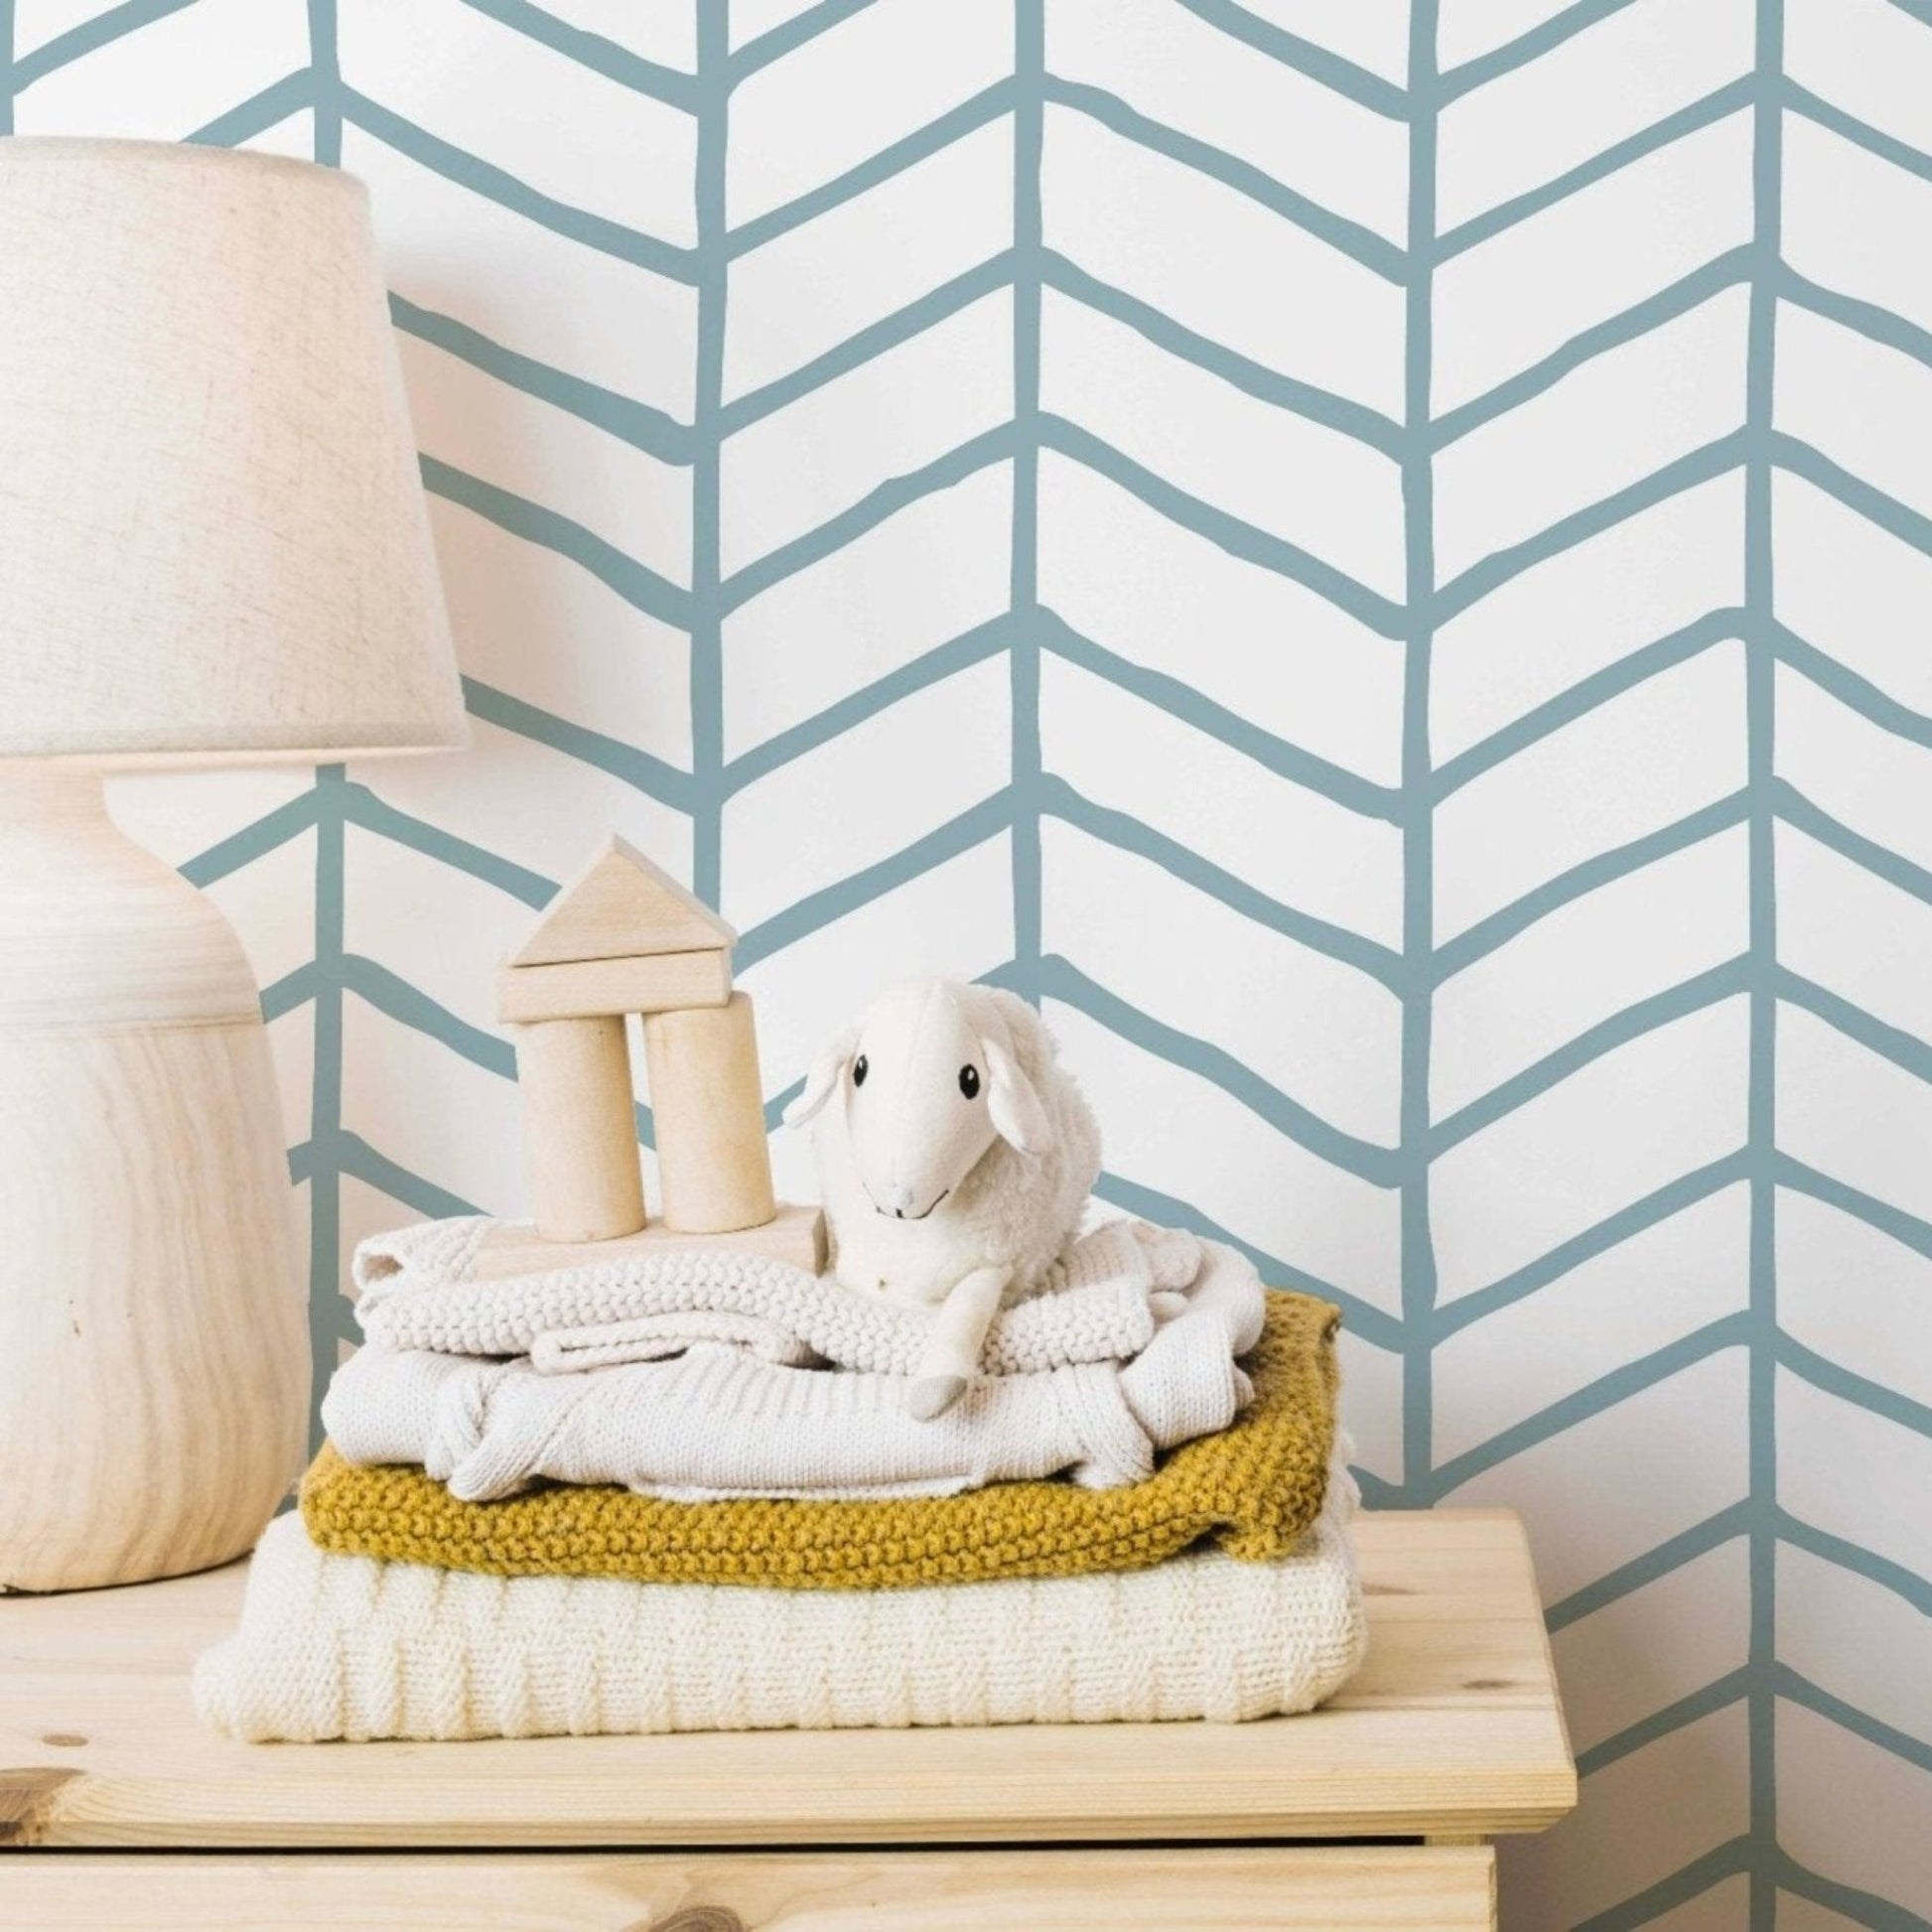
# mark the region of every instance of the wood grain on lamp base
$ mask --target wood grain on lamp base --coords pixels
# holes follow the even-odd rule
[[[229,1025],[0,1038],[0,1589],[67,1590],[184,1573],[226,1562],[248,1549],[289,1488],[306,1447],[310,1354],[266,1034],[255,1019]]]
[[[824,1213],[818,1206],[778,1203],[773,1218],[762,1225],[722,1234],[693,1234],[672,1229],[656,1219],[639,1232],[609,1240],[573,1243],[548,1240],[525,1224],[501,1224],[488,1231],[476,1259],[476,1277],[486,1280],[543,1269],[607,1265],[649,1254],[718,1249],[767,1256],[818,1274],[826,1267],[827,1247]]]
[[[172,1575],[227,1560],[252,1544],[298,1470],[307,1436],[310,1348],[280,1112],[258,995],[238,939],[216,908],[164,862],[127,839],[108,818],[98,773],[0,764],[0,1588],[61,1591]]]
[[[1493,1924],[1494,1854],[1488,1849],[1441,1852],[1388,1848],[1202,1849],[613,1856],[235,1857],[69,1856],[17,1862],[0,1893],[0,1932],[342,1932],[350,1925],[406,1932],[473,1932],[481,1925],[541,1927],[550,1932],[1476,1932]]]
[[[4,1832],[17,1845],[174,1849],[711,1846],[1375,1838],[1540,1831],[1574,1807],[1577,1789],[1522,1528],[1506,1510],[1368,1514],[1355,1531],[1371,1626],[1367,1664],[1328,1707],[1310,1715],[1235,1725],[1193,1724],[586,1737],[439,1744],[243,1745],[204,1731],[191,1715],[187,1677],[192,1658],[234,1627],[244,1579],[239,1568],[140,1588],[0,1604],[0,1803]]]

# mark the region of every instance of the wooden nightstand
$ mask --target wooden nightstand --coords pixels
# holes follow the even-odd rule
[[[235,1621],[242,1569],[92,1594],[0,1600],[0,1926],[8,1928],[525,1927],[561,1932],[742,1932],[759,1927],[1048,1932],[1049,1928],[1480,1928],[1495,1923],[1492,1835],[1543,1830],[1575,1806],[1576,1783],[1523,1531],[1508,1511],[1369,1514],[1356,1532],[1373,1630],[1367,1667],[1319,1714],[1235,1726],[1192,1725],[722,1734],[427,1744],[240,1746],[201,1730],[188,1709],[187,1665]]]

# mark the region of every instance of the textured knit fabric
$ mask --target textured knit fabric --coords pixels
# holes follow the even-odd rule
[[[579,1574],[696,1583],[764,1584],[798,1588],[895,1587],[995,1578],[1062,1576],[1152,1566],[1210,1536],[1233,1557],[1261,1562],[1286,1556],[1321,1508],[1334,1423],[1336,1310],[1311,1297],[1270,1293],[1264,1334],[1247,1361],[1256,1397],[1230,1428],[1173,1450],[1146,1481],[1100,1492],[1061,1482],[1007,1483],[948,1498],[884,1502],[742,1501],[680,1504],[612,1488],[549,1488],[491,1504],[462,1503],[418,1468],[352,1468],[327,1447],[303,1483],[302,1509],[316,1543],[332,1550],[504,1575]]]
[[[495,1222],[472,1217],[420,1224],[370,1238],[357,1247],[353,1270],[361,1325],[368,1340],[393,1348],[482,1356],[528,1356],[548,1372],[671,1356],[709,1333],[777,1361],[820,1360],[880,1374],[911,1375],[918,1369],[933,1311],[849,1288],[772,1259],[720,1247],[656,1253],[489,1280],[476,1280],[479,1253]],[[1200,1245],[1187,1233],[1118,1220],[1074,1241],[1056,1272],[1053,1292],[1015,1305],[995,1316],[982,1357],[987,1374],[1035,1373],[1073,1364],[1127,1360],[1147,1345],[1166,1292],[1186,1288],[1200,1264]]]
[[[293,1516],[272,1523],[254,1557],[238,1632],[199,1660],[193,1690],[202,1721],[242,1739],[464,1738],[544,1734],[1210,1719],[1229,1723],[1308,1709],[1334,1692],[1358,1665],[1366,1643],[1361,1597],[1343,1527],[1348,1497],[1345,1475],[1332,1484],[1333,1504],[1288,1556],[1260,1565],[1199,1551],[1143,1572],[932,1587],[886,1593],[747,1589],[559,1576],[504,1579],[322,1553]]]
[[[1230,1248],[1202,1243],[1199,1275],[1133,1361],[1084,1363],[1040,1373],[978,1378],[944,1415],[921,1421],[907,1412],[904,1377],[778,1366],[734,1347],[702,1343],[678,1358],[546,1376],[521,1357],[503,1361],[368,1345],[336,1373],[322,1416],[337,1449],[353,1463],[418,1463],[464,1501],[509,1496],[540,1477],[576,1485],[606,1483],[688,1500],[755,1495],[803,1497],[927,1496],[1066,1472],[1091,1487],[1128,1485],[1152,1473],[1156,1451],[1227,1427],[1252,1391],[1235,1358],[1258,1339],[1266,1300],[1251,1263]]]

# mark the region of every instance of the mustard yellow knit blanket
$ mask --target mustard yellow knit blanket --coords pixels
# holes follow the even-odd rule
[[[1264,1561],[1286,1556],[1321,1510],[1334,1428],[1338,1310],[1311,1297],[1273,1291],[1261,1340],[1247,1362],[1256,1398],[1229,1429],[1174,1449],[1150,1478],[1126,1487],[1090,1491],[1064,1481],[1008,1482],[955,1496],[875,1501],[737,1500],[690,1503],[640,1496],[617,1487],[550,1487],[491,1502],[462,1502],[414,1466],[353,1467],[326,1444],[301,1485],[301,1509],[313,1543],[327,1551],[495,1574],[616,1576],[639,1581],[758,1585],[799,1588],[883,1588],[1019,1577],[1051,1577],[1146,1568],[1207,1538],[1238,1559]]]

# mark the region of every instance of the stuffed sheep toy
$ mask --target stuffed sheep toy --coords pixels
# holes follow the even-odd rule
[[[1040,1292],[1077,1229],[1100,1167],[1098,1125],[1035,1010],[1015,995],[982,986],[932,979],[888,991],[817,1061],[785,1120],[793,1125],[817,1119],[816,1150],[837,1277],[844,1285],[937,1308],[908,1403],[912,1415],[927,1420],[950,1406],[976,1371],[989,1324],[1002,1305]]]

